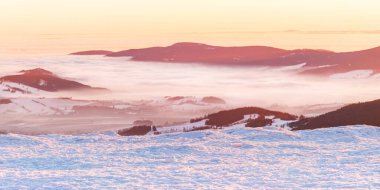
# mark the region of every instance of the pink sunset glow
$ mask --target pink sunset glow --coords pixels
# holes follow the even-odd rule
[[[380,189],[379,160],[380,123],[380,4],[377,0],[158,0],[0,0],[0,189],[153,189]]]

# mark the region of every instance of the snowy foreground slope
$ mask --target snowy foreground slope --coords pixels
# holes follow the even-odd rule
[[[0,179],[1,189],[192,189],[196,188],[205,189],[250,189],[254,188],[277,189],[308,189],[312,188],[375,189],[380,189],[380,128],[368,126],[354,126],[300,131],[294,132],[271,127],[267,128],[246,128],[237,126],[220,130],[212,130],[134,137],[122,137],[112,133],[103,133],[74,136],[54,135],[32,136],[14,135],[0,135]]]

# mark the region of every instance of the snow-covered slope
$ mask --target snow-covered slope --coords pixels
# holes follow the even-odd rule
[[[44,91],[50,92],[67,91],[81,91],[85,90],[88,91],[90,90],[94,92],[98,91],[99,92],[103,91],[104,93],[108,89],[100,88],[96,88],[74,81],[65,79],[60,77],[56,75],[52,72],[39,68],[34,68],[36,69],[23,70],[13,75],[9,75],[0,77],[0,82],[10,82],[20,84],[37,89]]]
[[[226,128],[222,130],[213,130],[140,137],[122,137],[112,133],[77,135],[54,135],[28,136],[11,134],[7,135],[0,135],[0,184],[3,189],[353,189],[379,189],[380,147],[380,128],[365,126],[342,127],[294,132],[276,128]]]
[[[364,79],[370,77],[374,73],[373,70],[352,70],[352,71],[330,75],[330,78],[335,79]]]
[[[273,115],[248,114],[243,116],[243,119],[240,120],[224,126],[219,126],[207,124],[208,118],[193,122],[187,122],[182,124],[178,124],[174,125],[161,127],[157,128],[158,132],[161,134],[173,133],[184,132],[198,131],[203,130],[207,130],[229,128],[244,128],[249,126],[248,123],[252,122],[259,118],[261,116],[271,121],[270,124],[268,124],[260,126],[261,127],[268,128],[285,129],[290,130],[289,126],[288,125],[296,120],[285,120],[277,118]],[[149,134],[153,134],[153,132],[151,133],[147,133]]]
[[[52,93],[34,88],[29,86],[18,83],[8,82],[1,82],[0,80],[0,97],[37,97],[48,96],[52,95]]]
[[[73,112],[73,107],[83,105],[81,106],[87,105],[91,103],[90,101],[83,101],[67,99],[62,99],[56,98],[52,99],[44,98],[14,98],[10,99],[11,103],[7,104],[0,104],[0,114],[7,114],[28,115],[65,115]],[[19,118],[22,119],[22,117]]]
[[[194,130],[194,129],[199,128],[206,126],[205,122],[207,121],[206,119],[204,120],[192,123],[190,122],[188,122],[181,124],[174,125],[158,128],[158,131],[163,134],[169,133],[184,132]],[[151,132],[150,134],[152,134]]]

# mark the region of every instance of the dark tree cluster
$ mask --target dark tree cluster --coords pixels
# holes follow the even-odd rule
[[[13,102],[9,99],[0,99],[0,104],[9,104]]]
[[[118,131],[117,133],[122,136],[139,136],[146,135],[148,133],[152,130],[151,126],[144,125],[146,126],[134,126],[131,128],[123,129]]]
[[[270,125],[272,125],[273,122],[272,119],[270,119],[264,118],[266,117],[261,115],[255,119],[249,119],[246,125],[246,127],[250,127],[253,128],[258,127],[262,127]]]
[[[243,119],[244,119],[244,115],[255,114],[266,116],[273,116],[276,118],[284,120],[296,120],[297,116],[282,112],[266,110],[266,109],[255,107],[245,107],[243,108],[239,108],[231,110],[222,111],[217,113],[211,114],[205,118],[209,120],[206,123],[206,125],[219,126],[226,126],[234,123]]]
[[[302,118],[298,121],[290,124],[293,130],[300,130],[322,128],[335,127],[339,126],[356,125],[361,125],[361,124],[365,125],[380,126],[380,100],[375,100],[375,101],[353,104],[344,107],[335,111],[330,112],[313,118]]]

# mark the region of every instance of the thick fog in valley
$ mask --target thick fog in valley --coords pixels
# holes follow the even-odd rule
[[[296,106],[320,104],[347,103],[370,100],[379,98],[380,90],[378,86],[380,78],[375,75],[371,75],[371,71],[358,71],[347,74],[342,74],[329,77],[315,77],[296,75],[297,71],[302,64],[290,67],[274,68],[206,66],[201,64],[161,63],[137,62],[131,61],[126,58],[110,58],[99,56],[85,56],[61,55],[63,56],[25,57],[0,57],[1,76],[13,74],[25,69],[42,68],[53,72],[61,77],[97,87],[109,88],[112,93],[97,95],[76,95],[72,98],[106,100],[121,100],[125,101],[147,99],[168,96],[215,96],[223,98],[230,106],[269,106],[273,105]],[[69,96],[72,94],[60,94],[54,96]]]

